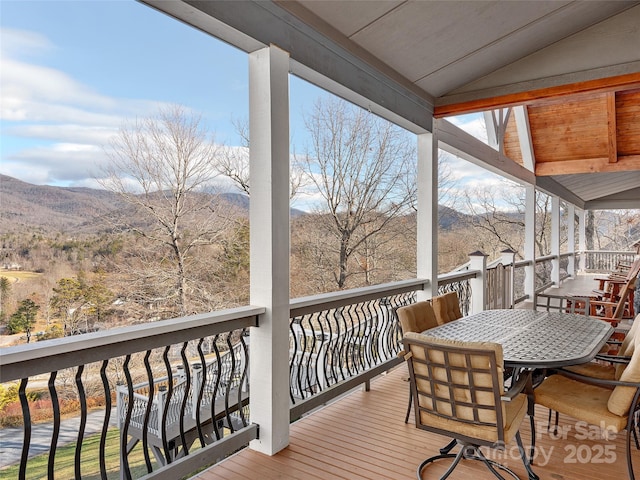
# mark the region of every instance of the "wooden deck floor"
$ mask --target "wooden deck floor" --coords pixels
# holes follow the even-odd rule
[[[416,467],[424,459],[437,453],[438,449],[448,442],[447,438],[416,429],[411,418],[409,424],[404,423],[408,394],[408,383],[402,379],[406,376],[406,366],[402,365],[391,372],[373,381],[369,392],[358,390],[302,419],[291,426],[290,446],[272,457],[246,449],[201,473],[196,478],[201,480],[248,479],[405,479],[416,478]],[[585,427],[580,428],[569,417],[561,417],[560,425],[566,433],[565,438],[555,438],[545,431],[547,411],[540,408],[536,413],[538,455],[533,468],[541,479],[566,480],[615,480],[627,478],[624,434],[620,434],[612,441],[593,439],[594,434]],[[455,479],[490,479],[495,478],[480,462],[464,460],[450,478]],[[513,441],[504,453],[489,456],[513,469],[523,479],[527,478]],[[427,469],[424,478],[438,478],[445,470],[444,462],[440,462]],[[525,447],[529,446],[531,436],[528,419],[524,419],[521,430]],[[634,449],[632,453],[635,464],[636,475],[640,478],[640,451]]]

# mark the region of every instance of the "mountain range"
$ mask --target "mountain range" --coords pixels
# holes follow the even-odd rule
[[[106,190],[81,187],[62,187],[31,184],[6,175],[0,175],[0,233],[17,232],[49,231],[73,233],[95,233],[107,230],[109,224],[103,219],[113,211],[127,208],[118,195]],[[447,229],[458,221],[460,213],[446,207],[439,206],[440,227]],[[249,205],[249,196],[237,193],[225,193],[221,195],[225,201],[248,211]],[[305,214],[302,210],[291,209],[292,218]]]

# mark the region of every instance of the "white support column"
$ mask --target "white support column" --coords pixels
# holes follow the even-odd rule
[[[560,283],[560,199],[556,196],[552,196],[551,201],[552,201],[551,210],[551,254],[555,257],[552,261],[552,268],[551,277],[554,287],[559,287]]]
[[[524,259],[530,263],[525,268],[525,279],[524,292],[528,297],[528,301],[533,301],[535,290],[535,262],[536,258],[535,247],[536,223],[536,194],[534,185],[526,185],[525,214],[525,234]]]
[[[470,281],[470,285],[472,293],[470,314],[475,314],[485,310],[486,300],[486,272],[487,274],[486,263],[487,255],[479,251],[469,254],[470,266],[470,270],[476,270],[481,273]]]
[[[580,263],[579,270],[585,271],[586,267],[586,263],[587,255],[585,252],[586,248],[586,211],[581,209],[579,216],[579,241]]]
[[[260,319],[259,327],[251,329],[250,356],[250,401],[251,421],[260,425],[260,438],[251,442],[250,447],[263,453],[273,455],[287,446],[289,442],[289,253],[290,248],[289,203],[289,55],[277,47],[271,46],[249,54],[250,120],[250,272],[250,304],[265,306],[267,311]]]
[[[434,133],[425,133],[417,136],[418,145],[417,192],[417,278],[430,279],[430,285],[423,291],[418,293],[418,300],[424,300],[437,295],[438,291],[438,183],[438,146],[436,129],[434,124]]]
[[[569,253],[567,271],[568,275],[572,278],[575,278],[576,273],[575,244],[575,206],[572,204],[568,204],[567,223],[568,227],[567,238],[567,253]]]

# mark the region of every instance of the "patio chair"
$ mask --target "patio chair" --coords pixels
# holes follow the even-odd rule
[[[565,367],[566,370],[583,376],[606,380],[619,380],[630,360],[635,349],[635,339],[640,329],[640,315],[638,315],[632,324],[630,329],[622,334],[622,341],[610,340],[606,350],[612,351],[612,344],[617,343],[617,350],[614,354],[606,353],[598,354],[593,361],[581,364]],[[640,450],[640,444],[635,427],[633,430],[636,448]],[[558,412],[555,413],[555,426],[557,427],[559,421]],[[550,410],[549,415],[549,428],[550,426],[552,413]],[[613,334],[618,336],[621,332],[620,331]]]
[[[603,320],[608,321],[616,328],[621,319],[629,319],[633,318],[633,310],[631,298],[631,293],[635,290],[636,277],[623,284],[616,301],[590,300],[590,315],[595,316]]]
[[[559,369],[556,374],[549,376],[534,391],[535,403],[608,431],[618,432],[626,429],[626,454],[629,479],[634,480],[631,450],[631,433],[635,428],[634,417],[640,401],[640,335],[634,335],[634,351],[628,364],[617,380],[595,378],[578,374],[565,369]],[[535,436],[532,444],[535,449]]]
[[[624,289],[631,284],[632,286],[625,294],[625,309],[629,317],[633,317],[636,313],[634,309],[634,288],[640,269],[640,259],[636,259],[630,266],[625,275],[610,275],[608,278],[599,278],[599,288],[592,291],[592,298],[595,300],[616,303],[623,294]]]
[[[421,301],[399,308],[396,313],[404,336],[410,332],[419,333],[423,332],[438,325],[434,311],[429,301]],[[407,424],[411,410],[413,397],[410,390],[409,397],[408,408],[406,413],[405,422]],[[402,350],[397,354],[403,358],[406,352]]]
[[[590,297],[586,296],[570,295],[565,296],[543,293],[535,293],[534,296],[533,308],[537,311],[553,311],[586,315],[588,315],[590,311]]]
[[[455,292],[450,292],[432,298],[431,300],[438,324],[441,325],[460,318],[463,316],[460,309],[458,294]]]
[[[595,279],[598,283],[598,287],[592,291],[599,296],[606,296],[607,292],[611,291],[615,286],[617,284],[623,283],[633,278],[637,277],[638,273],[640,270],[640,258],[637,258],[630,264],[621,269],[610,273],[605,277],[595,277]]]
[[[519,431],[520,424],[527,413],[527,396],[521,392],[529,378],[522,376],[507,393],[503,391],[503,357],[501,345],[495,343],[446,340],[408,332],[403,339],[414,401],[416,428],[450,437],[462,448],[457,454],[439,454],[426,459],[417,467],[417,477],[421,480],[423,471],[430,463],[447,458],[455,459],[441,478],[447,478],[463,458],[482,461],[497,478],[503,478],[497,470],[505,472],[517,479],[517,475],[504,466],[486,458],[480,450],[480,446],[502,449],[515,438],[530,480],[535,480],[539,478],[532,470],[526,457]]]

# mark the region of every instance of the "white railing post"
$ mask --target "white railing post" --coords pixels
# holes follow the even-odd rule
[[[572,204],[568,204],[568,215],[567,228],[568,226],[567,253],[570,254],[568,258],[567,273],[571,278],[575,278],[576,273],[575,244],[575,206]]]
[[[579,216],[579,248],[580,254],[579,271],[585,271],[587,268],[586,238],[586,211],[581,209]]]
[[[249,53],[250,159],[250,304],[265,306],[266,312],[260,318],[259,328],[251,328],[250,357],[250,402],[251,422],[260,425],[259,439],[250,441],[250,448],[271,456],[289,445],[289,322],[290,300],[290,195],[289,100],[289,73],[290,65],[288,53],[273,45]]]
[[[470,284],[472,293],[471,300],[471,310],[470,314],[478,313],[485,310],[486,300],[486,273],[487,255],[479,251],[469,254],[470,264],[470,270],[479,271],[479,274],[470,280]]]
[[[434,125],[434,133],[426,133],[418,135],[417,196],[417,240],[416,245],[417,277],[429,279],[430,283],[424,291],[417,291],[417,300],[426,300],[438,294],[438,165],[438,143]]]
[[[516,253],[510,249],[506,249],[501,252],[501,261],[504,267],[511,266],[510,270],[509,281],[507,288],[508,289],[506,293],[508,297],[507,301],[503,302],[503,306],[509,305],[508,309],[509,308],[513,308],[514,306],[515,277],[515,259]],[[507,271],[505,267],[505,272]]]
[[[530,301],[533,301],[536,287],[536,255],[535,248],[536,226],[536,192],[535,187],[531,185],[526,185],[525,190],[526,195],[525,202],[525,234],[524,259],[528,262],[525,268],[524,293]]]
[[[552,268],[551,275],[551,279],[555,288],[559,287],[561,274],[560,273],[560,199],[556,196],[551,196],[552,203],[551,210],[551,254],[554,257],[551,261]]]

